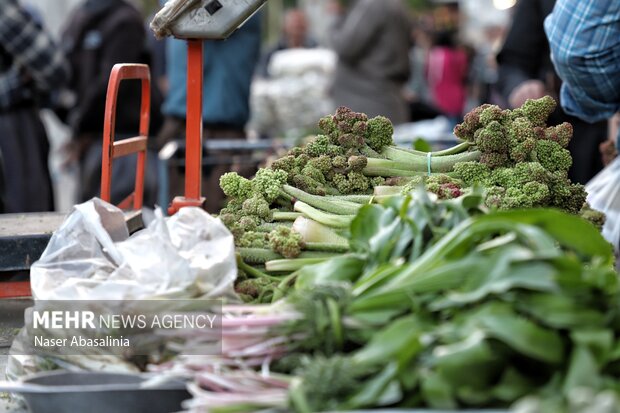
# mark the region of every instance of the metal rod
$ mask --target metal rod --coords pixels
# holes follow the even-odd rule
[[[185,198],[189,200],[197,200],[201,199],[202,191],[202,144],[203,122],[202,108],[203,108],[203,40],[188,40],[187,94],[187,104],[186,137],[187,141],[186,160],[187,170],[186,168]]]

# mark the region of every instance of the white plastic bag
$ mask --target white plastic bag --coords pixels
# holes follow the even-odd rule
[[[156,211],[155,218],[145,229],[130,237],[127,230],[123,212],[117,208],[98,199],[78,205],[54,235],[40,259],[31,267],[31,281],[34,300],[142,300],[166,298],[186,299],[197,298],[234,297],[233,285],[236,278],[236,266],[233,236],[219,220],[199,208],[185,208],[172,218],[164,218],[161,212]]]
[[[592,208],[606,213],[606,220],[602,233],[606,240],[610,242],[614,247],[616,254],[620,253],[620,157],[617,158],[587,184],[586,189],[588,196],[587,200]]]
[[[226,298],[232,301],[239,300],[233,289],[237,271],[233,236],[220,221],[199,208],[185,208],[172,218],[164,218],[160,210],[155,212],[155,217],[146,228],[130,237],[127,229],[123,212],[97,198],[86,203],[76,206],[60,228],[55,232],[40,259],[31,268],[32,293],[35,300],[65,300],[116,301],[166,299],[203,299]],[[68,356],[49,358],[24,355],[23,344],[27,339],[27,332],[24,328],[13,344],[6,375],[11,380],[39,371],[59,368],[71,370],[123,371],[128,372],[137,371],[136,367],[122,358],[104,354],[95,356]]]

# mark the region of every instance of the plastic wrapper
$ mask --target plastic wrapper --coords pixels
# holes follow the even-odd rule
[[[612,244],[617,255],[620,254],[620,157],[617,158],[587,184],[586,189],[588,196],[587,200],[592,208],[606,213],[606,220],[602,233],[606,240]]]
[[[199,208],[185,208],[173,217],[164,218],[161,211],[156,211],[152,220],[144,230],[129,236],[123,211],[98,199],[78,205],[52,237],[42,256],[31,268],[32,295],[35,300],[75,300],[108,301],[173,299],[180,300],[226,298],[234,303],[237,299],[234,288],[237,271],[233,236],[219,220]],[[24,335],[28,333],[24,329],[13,343],[6,376],[14,380],[26,374],[56,368],[75,370],[120,371],[135,371],[136,367],[121,358],[108,355],[45,358],[34,356],[24,356],[22,351]]]
[[[292,49],[278,52],[272,57],[269,67],[270,79],[257,79],[253,84],[251,94],[251,101],[252,113],[251,128],[261,134],[271,136],[285,136],[298,131],[300,135],[316,129],[317,119],[333,111],[334,107],[329,95],[336,63],[336,56],[332,51],[321,49]]]

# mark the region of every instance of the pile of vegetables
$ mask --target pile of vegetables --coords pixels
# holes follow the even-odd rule
[[[494,210],[549,207],[580,215],[599,226],[604,223],[604,215],[587,207],[585,188],[568,180],[568,171],[573,161],[566,148],[572,137],[572,126],[568,123],[548,127],[545,123],[557,105],[550,96],[540,99],[527,101],[521,108],[510,111],[491,105],[483,105],[466,115],[463,123],[455,127],[455,135],[463,142],[452,148],[434,153],[419,152],[395,146],[392,137],[394,129],[390,121],[382,116],[372,119],[343,107],[334,114],[320,120],[319,125],[323,133],[303,147],[295,147],[267,168],[261,169],[251,181],[232,172],[222,176],[220,184],[228,199],[227,207],[221,211],[220,218],[233,233],[238,247],[240,276],[236,289],[247,302],[270,302],[281,279],[305,266],[319,263],[349,251],[348,231],[352,221],[363,205],[382,201],[396,195],[409,194],[421,185],[441,199],[454,199],[471,192],[473,185],[485,188],[485,206]]]
[[[272,305],[227,307],[223,324],[222,355],[204,358],[180,357],[164,369],[193,377],[191,411],[253,411],[265,408],[290,408],[299,412],[338,411],[379,407],[455,409],[470,408],[507,408],[520,401],[533,412],[610,411],[591,407],[614,401],[620,388],[620,292],[612,250],[594,225],[576,216],[552,209],[485,211],[484,196],[476,192],[451,200],[437,200],[435,195],[420,190],[410,195],[389,197],[380,204],[364,205],[352,221],[349,238],[351,252],[295,272],[293,292]],[[187,354],[197,354],[196,349],[212,345],[215,339],[209,332],[189,332],[186,341]],[[589,408],[576,395],[589,395]]]

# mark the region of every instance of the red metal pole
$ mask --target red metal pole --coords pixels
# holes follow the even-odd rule
[[[200,200],[202,193],[202,153],[203,147],[202,143],[203,123],[202,109],[203,107],[203,40],[188,40],[188,49],[187,86],[186,155],[186,172],[185,195],[188,200]]]
[[[169,214],[174,214],[184,207],[205,207],[205,200],[202,196],[202,176],[203,132],[203,118],[202,114],[203,106],[203,55],[204,51],[203,40],[188,40],[187,81],[186,138],[186,166],[185,189],[185,197],[178,197],[174,199],[169,209]]]

